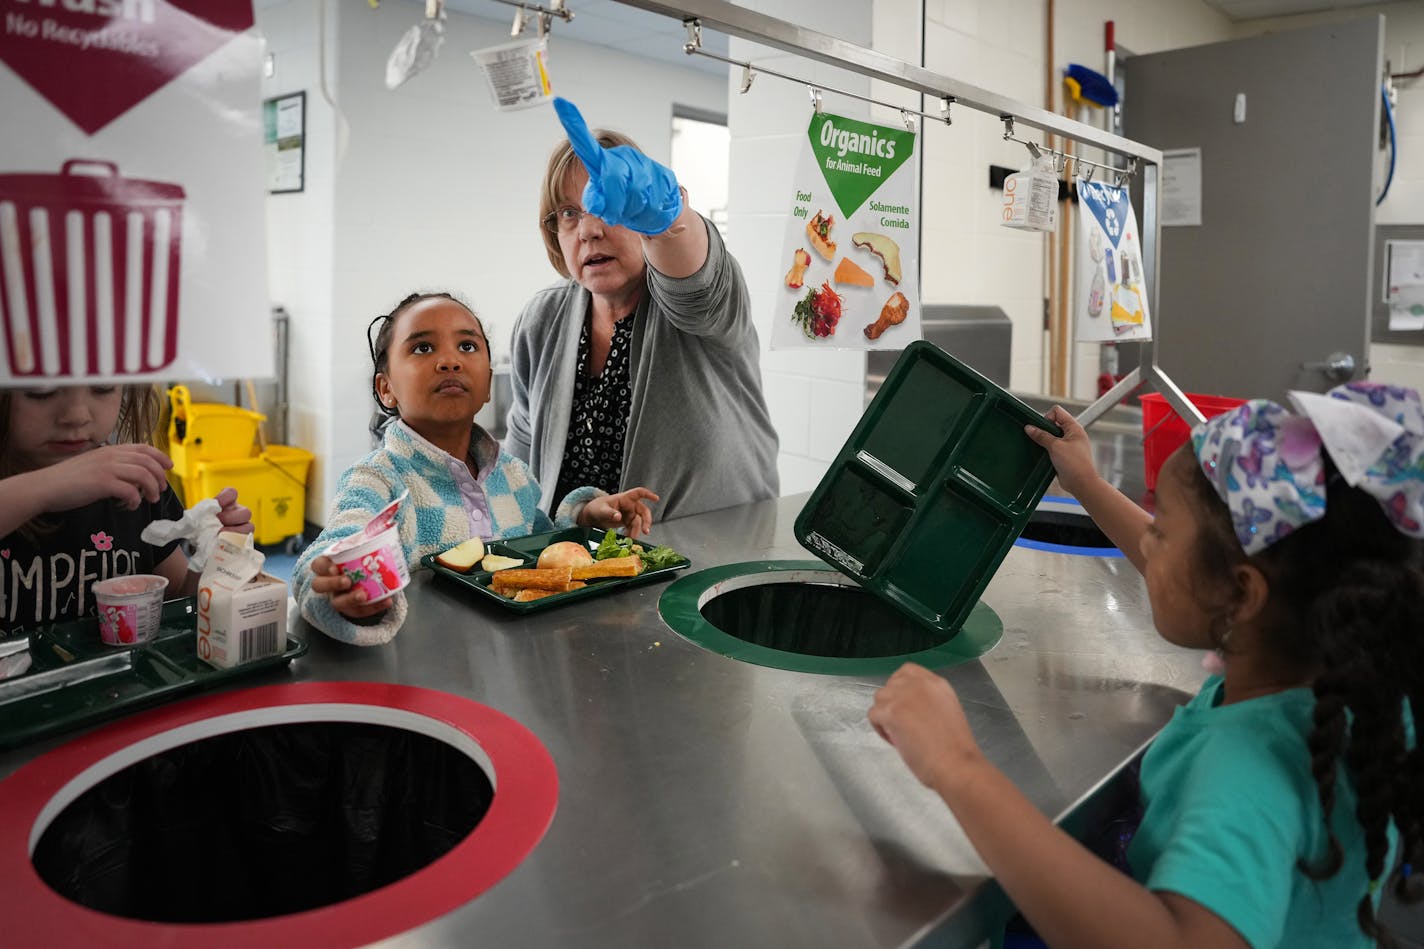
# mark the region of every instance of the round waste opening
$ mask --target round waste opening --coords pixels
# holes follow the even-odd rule
[[[211,923],[258,919],[314,909],[360,896],[410,875],[444,855],[471,832],[488,811],[495,790],[483,767],[463,751],[432,737],[391,726],[350,722],[302,722],[244,729],[171,748],[123,768],[91,787],[62,810],[40,836],[32,858],[37,873],[55,892],[89,909],[145,921]]]
[[[670,628],[690,641],[719,654],[760,665],[794,671],[849,675],[875,674],[891,671],[910,660],[936,669],[983,655],[1002,637],[1002,625],[997,616],[980,601],[959,630],[948,634],[925,626],[818,561],[763,561],[728,565],[692,573],[672,583],[660,598],[659,611]]]
[[[1071,555],[1103,557],[1123,557],[1122,553],[1074,500],[1046,499],[1032,515],[1016,542],[1017,546]]]
[[[427,689],[367,683],[308,683],[252,689],[192,700],[123,720],[38,757],[0,783],[8,819],[0,824],[0,870],[10,882],[0,893],[11,945],[154,944],[345,946],[373,942],[417,927],[471,901],[508,874],[536,845],[550,824],[558,798],[552,759],[531,732],[501,713],[460,697]]]

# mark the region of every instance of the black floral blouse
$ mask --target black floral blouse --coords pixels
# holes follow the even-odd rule
[[[589,374],[591,350],[591,317],[590,313],[585,318],[580,337],[575,388],[562,466],[551,506],[556,507],[562,498],[576,488],[590,484],[611,493],[618,492],[622,474],[622,459],[631,400],[631,342],[635,314],[615,322],[610,348],[602,373],[594,377]]]

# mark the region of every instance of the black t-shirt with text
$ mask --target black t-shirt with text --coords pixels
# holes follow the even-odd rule
[[[106,499],[60,514],[45,515],[40,521],[46,526],[26,537],[18,531],[0,539],[0,636],[16,635],[38,625],[96,615],[90,586],[107,577],[151,573],[177,548],[176,540],[157,548],[140,540],[140,532],[153,521],[181,519],[184,508],[170,487],[166,487],[158,502],[142,502],[136,510],[128,511],[114,499]],[[164,597],[175,595],[177,591],[168,591]]]

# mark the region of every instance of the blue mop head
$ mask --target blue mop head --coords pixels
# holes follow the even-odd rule
[[[1084,100],[1100,106],[1112,107],[1118,103],[1119,97],[1116,89],[1106,76],[1093,70],[1078,64],[1069,64],[1065,72],[1070,90],[1077,88],[1073,95],[1075,101]]]

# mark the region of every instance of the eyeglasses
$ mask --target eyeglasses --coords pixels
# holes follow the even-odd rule
[[[577,229],[583,217],[587,212],[577,207],[564,205],[544,216],[542,223],[545,229],[551,233],[571,233]]]

